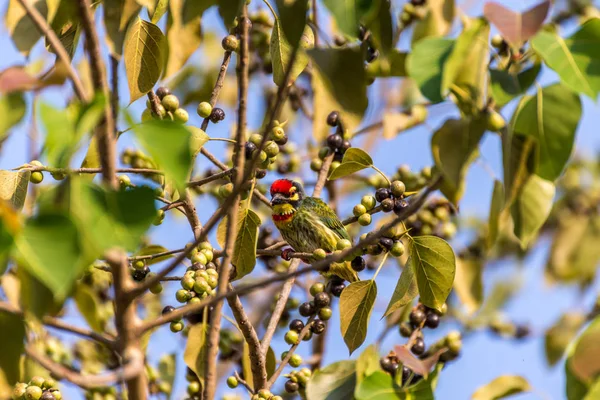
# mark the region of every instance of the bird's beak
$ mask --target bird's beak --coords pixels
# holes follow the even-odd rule
[[[287,199],[282,195],[277,193],[272,197],[271,204],[273,206],[287,203]]]

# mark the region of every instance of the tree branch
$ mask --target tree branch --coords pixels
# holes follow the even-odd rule
[[[80,100],[87,103],[91,100],[86,92],[83,85],[76,71],[72,65],[71,60],[65,48],[56,34],[39,11],[33,6],[33,3],[26,0],[19,0],[20,5],[23,7],[38,29],[47,39],[49,44],[56,54],[58,58],[65,66],[70,79],[73,85],[73,89]]]

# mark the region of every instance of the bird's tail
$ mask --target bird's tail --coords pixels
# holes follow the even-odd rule
[[[355,270],[351,267],[351,263],[348,261],[341,263],[332,263],[329,270],[329,275],[336,275],[345,280],[351,283],[355,282],[360,280]]]

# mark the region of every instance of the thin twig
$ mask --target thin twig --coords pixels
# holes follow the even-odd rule
[[[232,53],[228,51],[226,51],[216,80],[215,85],[211,93],[211,96],[209,102],[213,108],[216,104],[221,90],[224,84],[224,81]],[[203,120],[201,127],[202,130],[206,131],[209,121],[208,117]]]
[[[219,173],[214,174],[202,179],[194,180],[188,182],[187,186],[190,187],[199,187],[219,179],[224,178],[230,176],[233,172],[233,168],[229,168]]]
[[[241,377],[237,371],[236,372],[235,370],[234,375],[240,384],[246,388],[250,393],[250,394],[254,394],[255,393],[254,391],[246,381]]]
[[[47,38],[48,42],[62,64],[66,67],[67,73],[73,85],[74,90],[79,99],[86,103],[90,102],[90,98],[86,92],[82,83],[76,71],[71,63],[71,60],[63,44],[47,22],[44,16],[34,7],[34,3],[26,0],[19,0],[20,5],[23,7],[40,32]]]
[[[119,111],[119,78],[118,74],[119,60],[118,58],[111,55],[110,58],[111,87],[111,97],[110,95],[111,103],[111,108],[113,117],[115,121],[115,130],[116,128],[116,121],[118,121]]]
[[[56,168],[44,166],[27,166],[23,167],[16,168],[13,170],[27,170],[32,172],[39,171],[54,173],[62,173],[67,175],[76,174],[94,174],[103,172],[101,168],[77,168],[73,169],[65,168]],[[144,168],[120,168],[115,170],[116,174],[117,173],[154,174],[159,175],[165,174],[160,170]]]

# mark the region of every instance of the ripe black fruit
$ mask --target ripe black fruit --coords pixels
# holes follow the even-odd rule
[[[327,137],[327,144],[330,148],[335,149],[333,150],[338,149],[343,145],[343,141],[344,141],[342,136],[338,134],[332,134]]]
[[[439,315],[433,312],[428,312],[426,317],[425,326],[430,327],[428,328],[434,329],[438,327],[440,322],[440,318]]]
[[[328,115],[327,120],[327,124],[333,127],[337,126],[339,122],[339,114],[337,111],[333,111]]]
[[[394,206],[394,199],[388,198],[386,199],[384,199],[381,203],[382,210],[385,212],[389,212],[393,210]]]
[[[297,392],[299,388],[299,384],[290,380],[288,380],[285,384],[285,391],[288,393],[293,393]]]
[[[392,247],[394,243],[394,242],[392,239],[384,237],[383,237],[379,239],[379,244],[387,250],[389,251]]]
[[[408,203],[406,200],[402,199],[395,199],[393,207],[394,212],[397,214],[398,214],[404,210],[408,205]]]
[[[413,330],[412,326],[408,323],[406,322],[404,322],[400,324],[400,329],[399,327],[400,334],[404,337],[410,337],[411,333],[412,335]]]
[[[331,294],[336,297],[339,297],[344,289],[345,289],[346,285],[342,282],[342,283],[334,285],[332,285],[331,290]]]
[[[340,149],[342,153],[346,151],[347,150],[352,147],[351,142],[348,140],[344,140]]]
[[[365,262],[364,258],[359,256],[354,258],[351,263],[352,268],[356,271],[359,272],[364,270],[366,266],[366,262]]]
[[[410,313],[409,318],[410,321],[413,326],[420,326],[426,318],[425,312],[419,309],[415,309]]]
[[[425,351],[425,344],[423,339],[421,338],[417,338],[415,341],[415,342],[411,348],[411,351],[416,355],[420,355],[424,353]]]
[[[384,202],[382,201],[391,197],[391,190],[388,188],[378,188],[375,195],[377,201],[380,202]]]
[[[254,143],[248,141],[248,142],[245,143],[245,155],[246,159],[251,159],[254,152],[256,151],[257,147]]]
[[[393,360],[388,357],[382,357],[380,360],[380,365],[383,370],[393,375],[395,374],[399,366],[399,364]]]
[[[319,292],[321,293],[317,293],[314,297],[314,303],[317,308],[327,307],[330,303],[330,295],[324,292]]]
[[[303,328],[304,328],[304,324],[301,320],[297,319],[290,321],[289,328],[291,330],[293,330],[299,333],[300,333]]]
[[[215,108],[214,107],[209,117],[210,121],[214,123],[217,123],[225,118],[225,113],[223,109],[219,108]]]
[[[402,382],[403,384],[407,382],[410,377],[412,372],[408,367],[404,366],[402,368]]]
[[[146,266],[142,269],[135,269],[132,275],[133,279],[138,282],[144,280],[147,275],[150,271],[149,267],[147,266]]]
[[[369,63],[373,62],[379,55],[379,51],[371,47],[369,47],[367,51],[367,54],[366,61]]]
[[[156,95],[162,100],[165,96],[170,94],[171,92],[168,88],[164,87],[159,87],[156,91]]]
[[[164,307],[161,313],[163,315],[165,315],[174,311],[175,311],[175,307],[169,305]]]
[[[267,173],[268,172],[264,169],[257,169],[255,175],[256,179],[261,179],[265,177]]]
[[[310,328],[313,333],[318,335],[324,332],[326,327],[325,322],[319,319],[315,319],[312,324]]]
[[[307,317],[314,315],[316,313],[316,309],[313,303],[311,302],[305,302],[300,305],[299,310],[300,315]]]

